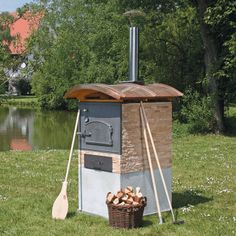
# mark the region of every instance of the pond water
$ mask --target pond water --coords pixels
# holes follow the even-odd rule
[[[13,150],[30,150],[53,149],[68,149],[70,148],[76,116],[76,112],[60,111],[48,111],[32,109],[21,108],[13,107],[0,107],[0,151]]]

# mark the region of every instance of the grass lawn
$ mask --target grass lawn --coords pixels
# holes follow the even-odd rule
[[[29,96],[10,96],[0,95],[0,105],[4,105],[7,106],[12,105],[10,106],[27,107],[33,107],[38,106],[38,101],[37,97],[28,95]]]
[[[115,230],[108,226],[107,220],[99,217],[76,213],[77,207],[77,161],[75,157],[72,162],[72,167],[69,178],[68,194],[69,202],[69,211],[68,218],[64,221],[56,221],[51,219],[51,211],[52,205],[60,190],[62,181],[65,173],[68,155],[68,151],[59,151],[55,150],[27,152],[0,152],[0,235],[124,235],[221,235],[236,235],[236,137],[208,135],[204,136],[189,136],[175,138],[173,148],[173,202],[174,210],[179,219],[186,220],[184,225],[172,225],[170,213],[163,213],[165,222],[162,226],[157,224],[158,220],[156,215],[144,217],[144,226],[138,229],[128,230]]]

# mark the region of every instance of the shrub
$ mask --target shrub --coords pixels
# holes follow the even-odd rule
[[[22,78],[18,80],[16,86],[19,94],[22,95],[27,95],[31,93],[31,86],[29,80]]]
[[[181,119],[189,124],[188,129],[190,133],[205,133],[212,132],[214,131],[215,121],[211,104],[211,98],[207,96],[203,96],[201,95],[196,91],[194,91],[190,89],[186,91],[182,101],[183,101],[182,107],[180,111],[180,113]]]
[[[5,94],[8,88],[8,83],[1,82],[3,81],[1,79],[0,81],[0,94]]]

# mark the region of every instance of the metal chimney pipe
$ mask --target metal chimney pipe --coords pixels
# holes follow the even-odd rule
[[[136,27],[130,27],[129,32],[130,37],[129,38],[129,82],[137,82],[138,80],[138,40],[138,28]]]

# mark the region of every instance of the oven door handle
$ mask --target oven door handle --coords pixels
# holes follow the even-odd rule
[[[87,133],[86,132],[86,131],[82,132],[78,132],[78,136],[79,134],[82,138],[91,137],[92,133],[91,132]]]

